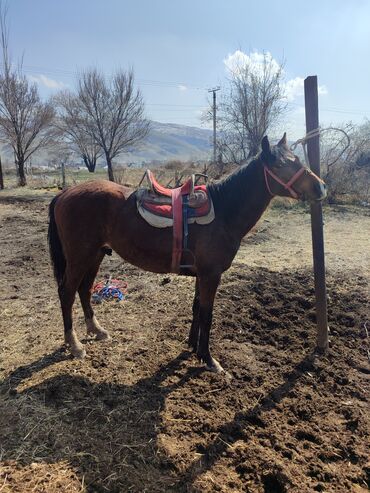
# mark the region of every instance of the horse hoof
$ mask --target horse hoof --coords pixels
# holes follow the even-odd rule
[[[230,373],[229,373],[225,370],[224,369],[216,359],[212,358],[212,365],[206,365],[206,370],[209,371],[216,373],[223,374],[229,382],[232,378],[232,377]]]
[[[197,345],[194,345],[190,343],[188,343],[187,348],[188,346],[189,351],[194,354],[196,354],[197,350]]]
[[[86,355],[86,352],[84,348],[83,347],[81,348],[71,348],[71,352],[73,356],[77,359],[84,359]]]
[[[224,373],[225,371],[218,361],[216,359],[212,358],[212,364],[210,365],[207,364],[206,367],[207,370],[216,373]]]
[[[95,316],[94,316],[90,319],[86,319],[87,333],[87,335],[95,336],[95,340],[100,341],[107,340],[111,339],[109,333],[105,329],[101,327],[97,320]]]
[[[111,338],[111,337],[108,332],[103,329],[97,333],[95,339],[98,341],[110,340]]]

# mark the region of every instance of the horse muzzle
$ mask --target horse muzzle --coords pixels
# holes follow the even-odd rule
[[[313,200],[316,202],[318,202],[324,200],[327,196],[327,188],[325,183],[321,180],[315,184],[315,191],[317,191],[318,197]]]

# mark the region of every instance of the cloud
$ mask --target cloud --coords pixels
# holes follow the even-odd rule
[[[273,57],[270,52],[253,52],[249,55],[240,50],[236,50],[233,54],[229,54],[223,61],[228,72],[232,75],[237,76],[245,67],[249,67],[254,74],[262,75],[264,62],[266,60],[271,66],[271,73],[276,74],[280,68],[280,64]],[[285,82],[284,83],[284,87],[287,101],[292,101],[304,95],[304,79],[301,77],[296,77]],[[328,90],[324,84],[318,87],[319,96],[328,94]],[[284,69],[282,72],[284,77]]]
[[[31,81],[44,86],[48,88],[49,89],[62,89],[66,87],[67,86],[63,83],[59,81],[52,79],[49,78],[42,74],[37,74],[39,75],[30,75],[29,78]]]
[[[182,84],[180,84],[179,86],[178,84],[178,89],[181,91],[187,91],[188,88],[186,88],[188,87]]]
[[[258,52],[253,52],[249,55],[237,49],[233,54],[229,54],[225,60],[224,58],[224,63],[228,71],[232,74],[236,75],[246,67],[250,67],[253,72],[262,74],[264,62],[264,60],[271,64],[272,73],[274,74],[278,72],[280,68],[279,64],[272,56],[270,52],[266,52],[262,53]]]
[[[328,94],[328,90],[326,86],[325,85],[321,85],[321,87],[319,84],[318,89],[318,94],[321,95],[326,95]]]
[[[300,77],[296,77],[296,78],[289,80],[285,83],[285,88],[286,98],[288,101],[292,101],[295,99],[304,95],[304,79]],[[318,85],[318,95],[325,95],[329,93],[325,85]]]
[[[300,77],[296,77],[296,78],[289,80],[285,83],[285,90],[286,98],[288,101],[292,101],[295,99],[304,95],[304,79]]]

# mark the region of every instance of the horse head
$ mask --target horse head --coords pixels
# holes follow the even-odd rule
[[[326,196],[326,186],[323,180],[302,164],[299,159],[290,149],[287,144],[286,132],[277,145],[270,146],[267,135],[262,139],[262,150],[260,158],[264,167],[264,173],[266,186],[271,195],[292,197],[296,199],[314,201],[322,201]]]

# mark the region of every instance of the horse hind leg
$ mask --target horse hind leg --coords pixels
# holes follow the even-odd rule
[[[79,282],[79,277],[75,275],[73,276],[70,270],[67,268],[64,278],[58,290],[61,305],[64,327],[64,336],[66,345],[68,345],[73,356],[80,359],[85,358],[86,352],[82,343],[78,339],[76,333],[73,328],[72,321],[72,308],[75,298],[75,296]]]
[[[101,327],[94,313],[91,303],[91,290],[102,260],[106,252],[104,251],[98,254],[94,263],[88,270],[82,280],[78,290],[87,328],[87,333],[95,335],[97,340],[106,340],[110,338],[109,333]]]

